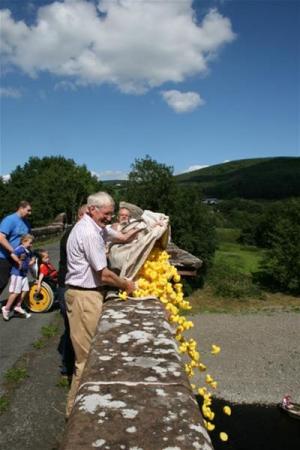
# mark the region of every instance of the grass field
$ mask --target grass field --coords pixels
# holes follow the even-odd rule
[[[237,314],[260,313],[289,312],[295,312],[300,313],[300,298],[280,293],[265,293],[261,299],[255,298],[239,299],[218,297],[214,295],[210,286],[206,285],[203,289],[199,289],[189,296],[189,301],[193,309],[185,315],[193,315],[201,313],[220,313]]]
[[[259,264],[263,256],[264,251],[255,247],[245,246],[240,244],[231,242],[221,242],[215,254],[215,262],[224,262],[238,269],[242,272],[246,274],[250,274],[259,270]]]
[[[239,270],[243,273],[251,275],[253,273],[258,271],[260,262],[264,256],[264,251],[254,246],[246,246],[238,243],[238,239],[240,234],[240,230],[232,228],[217,228],[217,232],[218,246],[215,255],[214,263],[222,262]]]

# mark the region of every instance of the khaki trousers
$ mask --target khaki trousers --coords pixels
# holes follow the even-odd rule
[[[96,331],[97,324],[101,315],[103,303],[103,296],[99,291],[79,290],[68,288],[65,294],[67,313],[70,326],[70,335],[75,354],[75,368],[70,389],[68,396],[66,410],[66,417],[69,417],[71,413],[82,374],[87,360],[91,345],[91,343]]]

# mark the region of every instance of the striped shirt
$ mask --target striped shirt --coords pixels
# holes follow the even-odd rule
[[[67,243],[67,267],[68,271],[66,277],[66,284],[86,288],[94,288],[100,286],[101,284],[98,272],[107,266],[107,261],[105,251],[105,243],[103,237],[104,232],[88,214],[85,214],[81,220],[75,225],[70,234]]]

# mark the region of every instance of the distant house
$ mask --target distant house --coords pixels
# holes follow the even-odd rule
[[[216,198],[208,197],[209,198],[205,198],[203,201],[203,203],[207,204],[208,205],[213,205],[219,203],[220,200]]]

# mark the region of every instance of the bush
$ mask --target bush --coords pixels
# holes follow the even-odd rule
[[[203,288],[204,284],[204,277],[202,273],[201,273],[193,277],[182,277],[182,281],[183,287],[184,296],[189,297],[194,291],[198,289]]]
[[[216,235],[219,242],[229,242],[234,243],[238,242],[238,240],[240,236],[240,230],[236,228],[229,228],[220,227],[216,228]]]
[[[241,272],[234,266],[229,264],[225,261],[219,260],[213,267],[209,273],[208,280],[209,283],[212,288],[214,294],[217,296],[229,298],[243,299],[251,297],[257,297],[261,298],[262,294],[259,288],[253,284],[251,276],[248,275]]]
[[[268,236],[268,243],[269,249],[266,253],[266,255],[261,267],[266,279],[269,278],[273,285],[277,285],[279,289],[295,293],[300,293],[300,242],[299,238],[300,232],[300,199],[294,199],[280,205],[281,207],[272,212],[274,217],[277,212],[276,219],[269,225]]]

